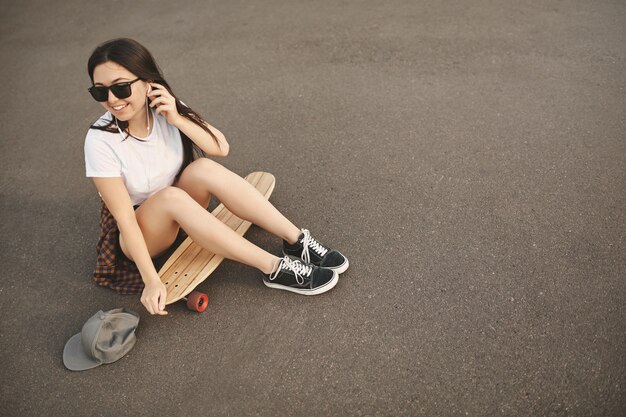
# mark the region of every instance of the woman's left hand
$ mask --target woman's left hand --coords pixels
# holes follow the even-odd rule
[[[150,100],[150,107],[156,107],[156,113],[165,116],[167,121],[171,125],[175,125],[183,118],[178,112],[176,106],[176,100],[165,87],[157,83],[151,82],[149,84],[152,88],[147,94]]]

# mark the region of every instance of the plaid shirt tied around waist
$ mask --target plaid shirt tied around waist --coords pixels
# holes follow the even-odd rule
[[[119,245],[119,230],[116,221],[103,201],[100,216],[100,223],[102,231],[97,244],[97,258],[96,265],[93,276],[98,285],[108,287],[122,294],[134,294],[141,293],[144,287],[144,284],[139,271],[135,263],[127,258],[123,253]]]

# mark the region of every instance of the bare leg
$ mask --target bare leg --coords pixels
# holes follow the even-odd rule
[[[272,273],[278,264],[279,258],[258,247],[239,235],[223,223],[217,219],[196,201],[185,191],[176,187],[167,187],[149,198],[136,211],[137,219],[151,256],[156,256],[168,248],[174,242],[180,226],[200,246],[219,255],[257,268],[266,274]],[[124,253],[128,256],[122,236],[120,236],[120,245]]]
[[[202,205],[204,201],[203,197],[213,194],[232,212],[239,217],[250,222],[291,243],[295,243],[299,236],[301,231],[283,215],[253,186],[244,179],[216,162],[206,158],[200,158],[187,167],[175,185],[186,191],[191,196]]]

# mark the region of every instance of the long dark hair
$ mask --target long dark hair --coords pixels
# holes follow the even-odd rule
[[[114,62],[122,66],[142,80],[154,82],[163,85],[175,99],[177,112],[195,123],[212,136],[213,140],[219,147],[219,141],[206,125],[204,120],[199,114],[183,103],[175,96],[171,88],[163,76],[151,53],[145,47],[135,40],[127,38],[120,38],[107,41],[97,47],[91,55],[88,61],[88,73],[92,83],[94,82],[93,75],[95,67],[109,61]],[[196,157],[205,155],[203,151],[187,136],[182,131],[180,132],[183,148],[183,163],[177,177]],[[130,134],[127,121],[118,120],[112,114],[112,120],[106,125],[93,124],[90,128],[114,133],[118,133],[117,126],[130,137],[139,140]]]

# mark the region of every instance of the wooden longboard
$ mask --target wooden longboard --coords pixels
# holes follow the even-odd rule
[[[200,247],[189,236],[172,254],[159,271],[159,275],[167,290],[166,304],[171,304],[187,296],[217,268],[224,258]],[[213,215],[227,225],[242,237],[252,224],[241,219],[228,210],[225,205],[221,204],[212,211]],[[275,187],[275,178],[272,174],[264,172],[253,172],[244,178],[268,199]]]

